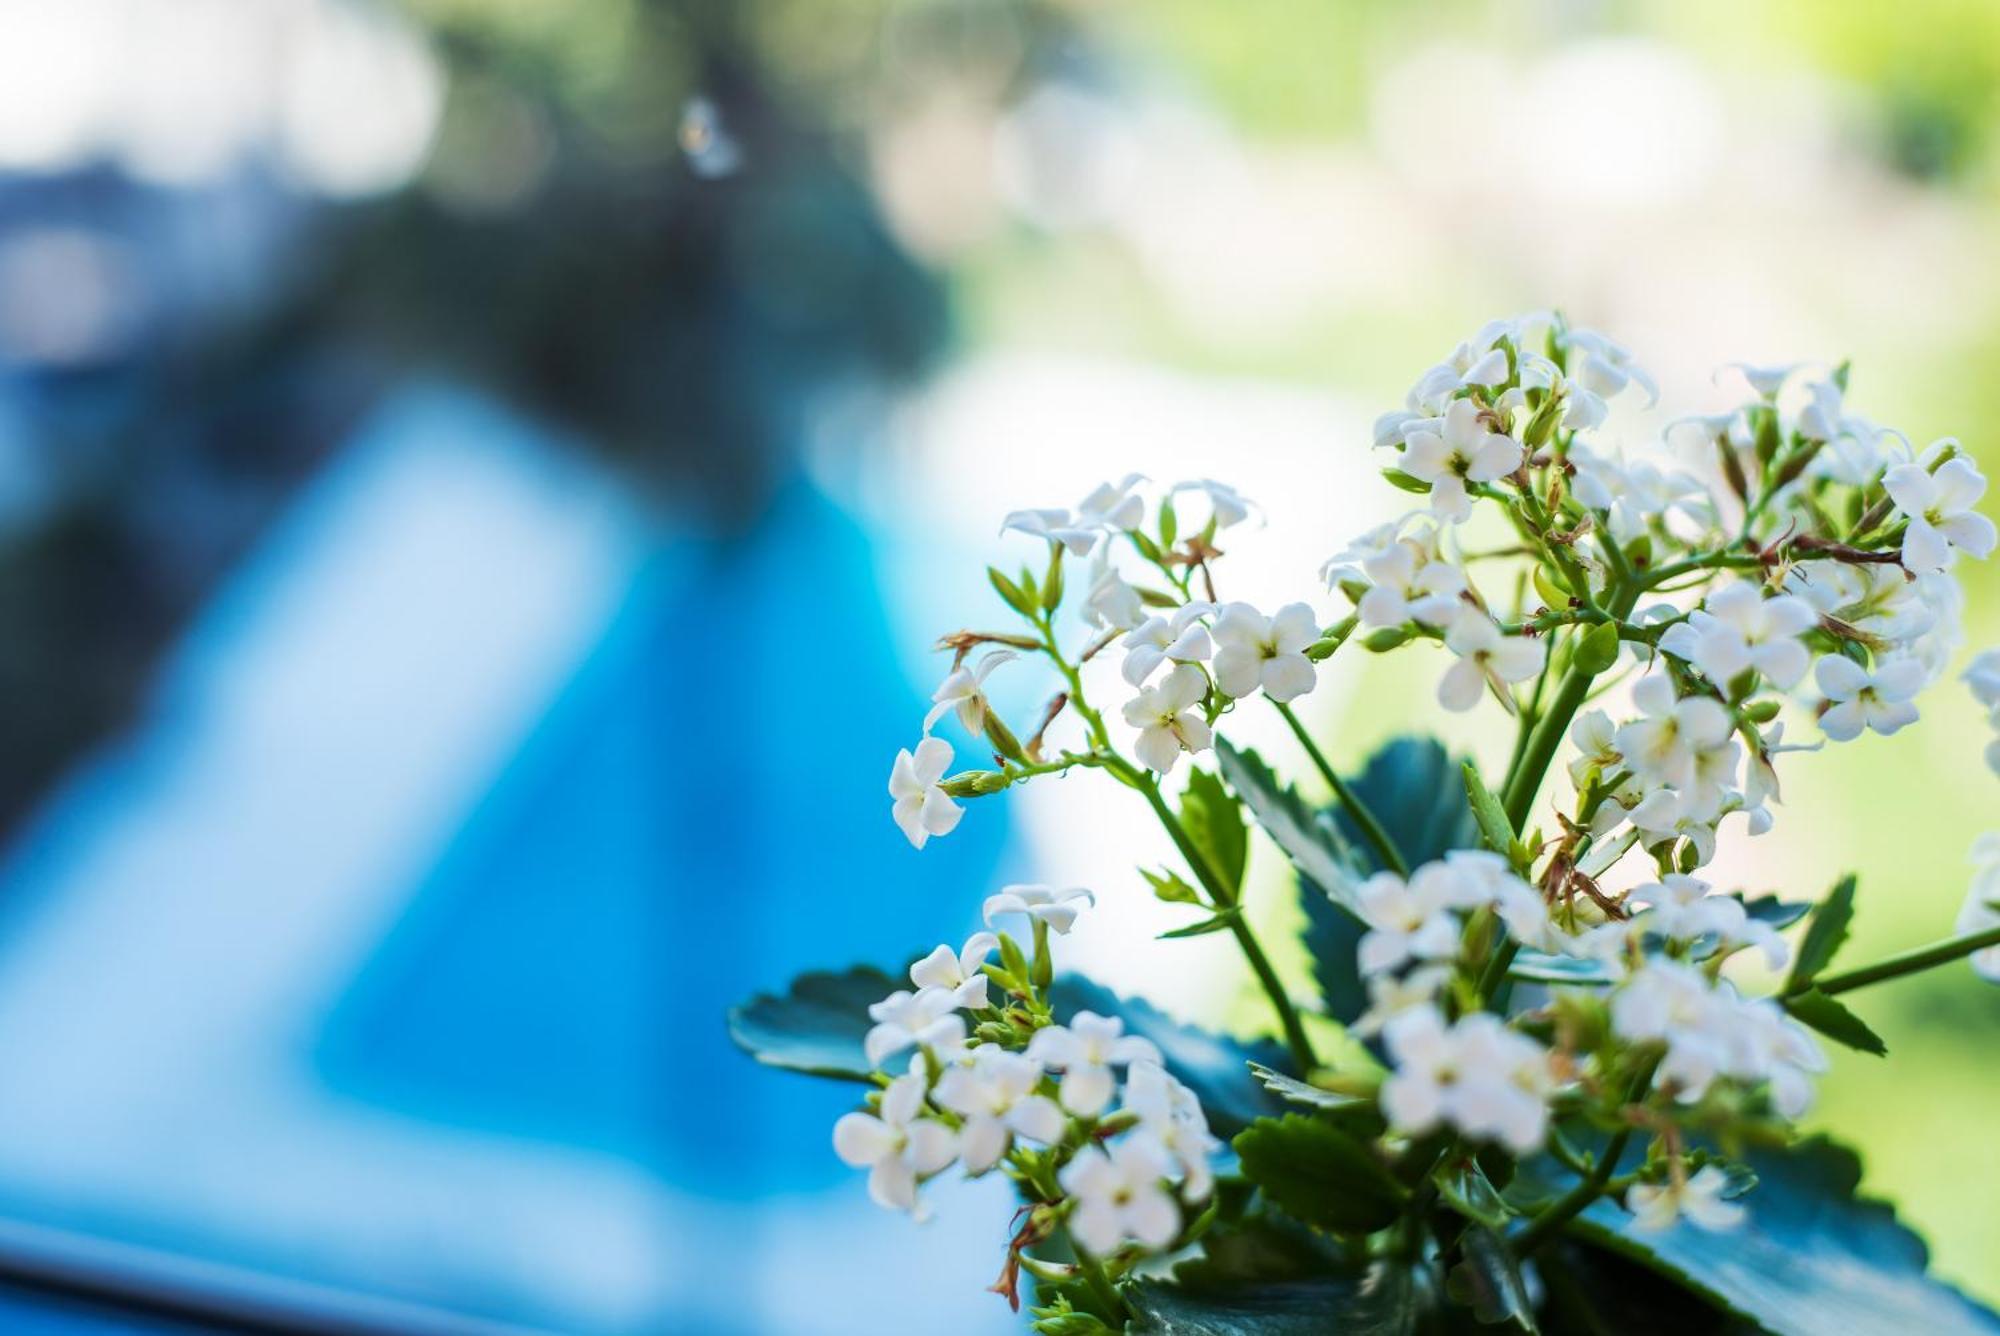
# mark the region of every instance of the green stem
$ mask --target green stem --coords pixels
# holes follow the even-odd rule
[[[1793,988],[1794,993],[1812,989],[1832,995],[1924,970],[1959,959],[1986,948],[2000,945],[2000,925],[1952,938],[1896,955],[1860,968],[1807,981]]]
[[[1571,668],[1565,675],[1554,699],[1536,726],[1520,758],[1509,774],[1503,797],[1503,807],[1516,832],[1522,832],[1542,782],[1578,708],[1582,705],[1597,674]],[[1639,588],[1627,585],[1613,589],[1609,613],[1611,620],[1622,621],[1639,599]]]
[[[1078,1270],[1094,1297],[1105,1307],[1108,1320],[1115,1323],[1123,1323],[1130,1315],[1129,1309],[1111,1281],[1100,1260],[1072,1241]]]
[[[1302,1076],[1310,1073],[1319,1063],[1298,1011],[1241,912],[1229,915],[1228,928],[1277,1013],[1292,1057]],[[1217,910],[1237,909],[1238,896],[1222,884],[1171,808],[1167,805],[1155,779],[1120,762],[1117,767],[1128,782],[1141,791]]]
[[[1273,705],[1286,721],[1340,804],[1350,815],[1379,856],[1384,866],[1399,876],[1407,877],[1410,871],[1407,862],[1379,820],[1365,802],[1351,789],[1330,764],[1289,704],[1273,701]]]
[[[1618,1162],[1631,1138],[1633,1127],[1629,1124],[1620,1129],[1606,1144],[1592,1171],[1566,1194],[1531,1222],[1513,1241],[1515,1256],[1524,1260],[1602,1195],[1615,1174]],[[1645,1063],[1631,1087],[1628,1103],[1642,1098],[1651,1083],[1658,1061]]]

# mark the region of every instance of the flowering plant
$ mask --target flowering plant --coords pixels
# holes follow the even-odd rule
[[[1270,611],[1217,596],[1220,539],[1256,513],[1231,487],[1208,479],[1154,492],[1135,474],[1069,508],[1016,511],[1003,526],[1040,547],[1035,568],[988,576],[1017,626],[945,635],[953,660],[917,744],[894,759],[891,816],[917,849],[957,827],[969,802],[1072,771],[1093,771],[1152,810],[1179,864],[1141,870],[1152,893],[1194,915],[1174,936],[1229,933],[1262,990],[1277,1039],[1247,1041],[1188,1027],[1055,968],[1056,945],[1096,902],[1086,889],[1010,885],[984,901],[985,929],[916,960],[904,984],[870,968],[808,977],[732,1013],[736,1039],[765,1063],[866,1084],[831,1139],[880,1205],[923,1216],[926,1181],[952,1170],[1009,1179],[1021,1202],[992,1287],[1018,1307],[1027,1274],[1034,1330],[1250,1333],[1447,1330],[1482,1322],[1545,1331],[2000,1332],[2000,1319],[1925,1274],[1924,1246],[1880,1204],[1857,1199],[1858,1161],[1829,1139],[1796,1135],[1830,1042],[1881,1054],[1884,1045],[1846,999],[1863,987],[1963,958],[2000,979],[2000,846],[1988,838],[1956,937],[1859,967],[1840,960],[1857,886],[1847,877],[1817,902],[1725,890],[1703,875],[1723,841],[1770,828],[1785,755],[1903,729],[1959,645],[1956,560],[1990,554],[1996,529],[1974,509],[1986,482],[1953,440],[1923,448],[1848,411],[1846,368],[1738,367],[1750,393],[1733,411],[1671,424],[1654,450],[1626,457],[1597,443],[1613,399],[1656,395],[1619,343],[1546,314],[1492,323],[1426,374],[1374,431],[1387,479],[1419,508],[1355,540],[1320,573],[1337,618],[1301,601]],[[1442,709],[1499,708],[1516,721],[1504,769],[1454,762],[1437,742],[1394,741],[1355,776],[1338,772],[1294,707],[1341,652],[1443,648]],[[1301,1002],[1268,957],[1243,903],[1253,825],[1295,871],[1316,995]],[[1226,735],[1234,716],[1268,710],[1294,735],[1323,808]],[[1037,660],[1057,690],[1029,729],[1002,720],[986,688]],[[2000,721],[2000,650],[1975,659],[1967,680]],[[982,746],[982,765],[954,772],[947,718]]]

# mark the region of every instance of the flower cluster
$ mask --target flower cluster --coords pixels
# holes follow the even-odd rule
[[[1218,593],[1218,566],[1258,508],[1211,478],[1158,488],[1139,473],[1095,487],[1074,506],[1013,511],[1002,534],[1034,546],[1029,564],[987,575],[1014,622],[943,635],[951,660],[914,746],[896,755],[889,782],[894,821],[916,848],[957,828],[967,802],[1069,771],[1100,770],[1151,808],[1184,866],[1142,873],[1156,896],[1204,915],[1172,936],[1229,932],[1268,1001],[1291,1062],[1266,1091],[1327,1116],[1325,1132],[1260,1118],[1237,1147],[1264,1209],[1296,1210],[1286,1164],[1353,1139],[1402,1215],[1355,1229],[1355,1255],[1406,1256],[1438,1197],[1497,1229],[1463,1191],[1468,1164],[1543,1156],[1577,1181],[1553,1203],[1496,1198],[1500,1217],[1532,1214],[1506,1242],[1523,1259],[1599,1197],[1623,1202],[1639,1230],[1736,1225],[1750,1177],[1713,1147],[1784,1137],[1828,1064],[1819,1039],[1880,1046],[1836,994],[1963,955],[2000,980],[2000,836],[1983,839],[1957,939],[1869,970],[1829,974],[1851,907],[1851,882],[1823,901],[1796,943],[1783,934],[1809,907],[1719,888],[1712,868],[1723,840],[1773,827],[1783,756],[1904,730],[1960,647],[1959,561],[1991,554],[1996,530],[1976,509],[1986,482],[1954,439],[1923,447],[1850,411],[1847,367],[1733,365],[1746,393],[1726,411],[1669,422],[1643,450],[1612,444],[1611,423],[1656,402],[1659,390],[1624,345],[1544,312],[1491,323],[1429,370],[1373,429],[1387,482],[1415,499],[1407,512],[1349,542],[1320,569],[1324,600],[1258,605]],[[1054,1013],[1050,946],[1094,900],[1089,892],[1016,885],[986,901],[987,930],[928,954],[872,1009],[863,1049],[879,1088],[836,1128],[835,1146],[885,1205],[917,1211],[923,1182],[951,1168],[1008,1175],[1026,1204],[1000,1289],[1025,1267],[1054,1295],[1050,1330],[1094,1331],[1124,1312],[1118,1287],[1142,1261],[1198,1241],[1220,1212],[1208,1115],[1157,1045],[1114,1015]],[[1393,831],[1331,764],[1298,711],[1338,653],[1443,650],[1435,698],[1448,713],[1495,708],[1513,721],[1514,746],[1496,784],[1467,762],[1463,803],[1482,848],[1403,847],[1457,821]],[[1328,1014],[1369,1050],[1334,1067],[1245,914],[1246,821],[1253,816],[1352,927],[1317,959]],[[1258,758],[1229,745],[1231,715],[1270,710],[1293,732],[1340,820],[1321,819]],[[1007,717],[987,691],[1034,671],[1051,691],[1035,715]],[[2000,732],[2000,651],[1989,651],[1965,675]],[[1026,1251],[1061,1232],[1078,1261],[1050,1263]],[[1464,1246],[1461,1218],[1435,1229],[1439,1257]],[[952,726],[982,759],[955,774]],[[1005,918],[1030,925],[1029,948],[996,927]],[[1779,970],[1785,982],[1766,996],[1752,982]]]
[[[1094,898],[1088,890],[1015,884],[988,898],[984,908],[989,929],[1003,919],[1024,919],[1031,927],[1032,957],[1005,932],[980,931],[957,948],[942,943],[908,970],[912,988],[897,990],[871,1006],[863,1049],[880,1087],[864,1109],[843,1115],[834,1128],[834,1150],[849,1166],[868,1169],[870,1196],[884,1207],[925,1215],[919,1188],[956,1164],[971,1178],[999,1170],[1016,1181],[1035,1209],[1010,1250],[1010,1277],[1023,1249],[1062,1228],[1074,1244],[1101,1258],[1166,1250],[1180,1238],[1189,1211],[1208,1199],[1213,1183],[1211,1159],[1218,1146],[1195,1094],[1166,1070],[1161,1052],[1148,1038],[1125,1033],[1123,1020],[1082,1010],[1056,1023],[1046,988],[1052,973],[1050,934],[1064,935]]]

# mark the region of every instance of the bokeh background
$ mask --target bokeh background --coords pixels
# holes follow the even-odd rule
[[[1231,556],[1231,593],[1275,601],[1314,596],[1316,564],[1401,499],[1374,481],[1367,423],[1488,316],[1550,305],[1628,341],[1663,382],[1665,417],[1717,403],[1716,363],[1852,357],[1860,412],[2000,464],[2000,7],[1980,0],[1300,4],[1290,0],[0,0],[0,1183],[0,1324],[17,1331],[181,1330],[173,1314],[334,1330],[776,1333],[999,1331],[1005,1204],[992,1190],[944,1191],[926,1228],[876,1212],[827,1144],[846,1094],[762,1071],[728,1047],[723,1008],[808,966],[894,960],[962,932],[999,881],[1039,876],[1096,886],[1104,903],[1071,958],[1121,988],[1257,1023],[1219,938],[1131,946],[1167,923],[1131,869],[1164,846],[1109,790],[1045,785],[974,807],[958,833],[916,856],[890,824],[881,782],[943,669],[934,635],[996,614],[982,575],[1002,510],[1070,502],[1103,476],[1228,477],[1269,511]],[[1802,895],[1861,872],[1857,957],[1947,932],[1973,836],[2000,823],[1976,708],[1947,684],[1917,730],[1791,761],[1777,832],[1727,844],[1719,880]],[[1999,1302],[2000,1219],[1986,1184],[2000,996],[1957,968],[1862,998],[1894,1061],[1841,1054],[1817,1115],[1866,1149],[1869,1188],[1897,1198],[1952,1280]],[[1438,719],[1418,655],[1337,661],[1307,705],[1340,764],[1414,721],[1491,758],[1498,720]],[[1970,643],[2000,638],[1992,571],[1968,570]],[[1275,937],[1295,915],[1268,849],[1255,895]]]

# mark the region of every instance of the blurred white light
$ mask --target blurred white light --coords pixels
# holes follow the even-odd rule
[[[1041,226],[1054,229],[1104,223],[1125,196],[1136,175],[1136,148],[1122,110],[1111,100],[1071,86],[1048,83],[1026,97],[998,126],[994,143],[996,184],[1002,197],[1021,214]]]
[[[422,160],[438,118],[444,77],[418,33],[384,7],[350,0],[0,0],[0,170],[67,172],[101,159],[116,161],[138,178],[166,185],[196,184],[224,177],[265,144],[301,184],[323,193],[347,196],[385,191],[406,181]]]
[[[1566,204],[1584,208],[1625,208],[1683,200],[1701,187],[1719,160],[1724,120],[1717,90],[1694,62],[1666,42],[1617,37],[1572,43],[1521,69],[1486,51],[1443,45],[1427,47],[1380,77],[1371,99],[1371,136],[1379,153],[1406,178],[1433,191],[1482,195],[1536,185],[1557,191]]]
[[[309,7],[296,33],[278,108],[277,139],[281,160],[304,184],[328,196],[360,196],[382,192],[402,183],[421,165],[441,110],[444,78],[426,49],[400,24],[381,13],[323,0]]]

